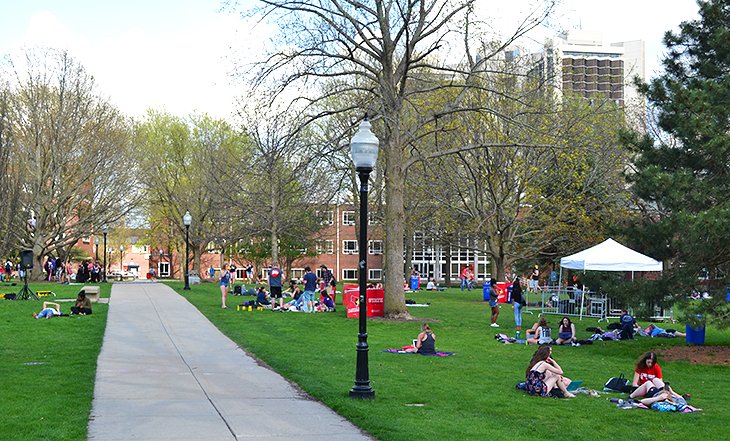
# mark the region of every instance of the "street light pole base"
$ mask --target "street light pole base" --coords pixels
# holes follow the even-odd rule
[[[353,399],[375,399],[375,391],[369,386],[354,386],[349,393],[349,397]]]

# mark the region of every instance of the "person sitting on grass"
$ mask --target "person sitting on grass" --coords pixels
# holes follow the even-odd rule
[[[655,324],[651,324],[647,327],[646,332],[650,337],[670,338],[681,337],[685,337],[686,335],[685,333],[677,331],[673,329],[665,329],[657,327]]]
[[[576,330],[575,326],[567,316],[565,316],[560,320],[560,325],[558,331],[558,338],[555,343],[559,345],[568,344],[573,344],[577,341],[576,334]]]
[[[540,344],[540,345],[552,343],[551,333],[551,329],[549,326],[545,317],[540,317],[536,325],[534,333],[533,332],[533,337],[527,337],[527,344]],[[529,335],[531,330],[528,330],[528,335]]]
[[[63,314],[58,303],[48,302],[43,302],[43,306],[42,310],[38,313],[33,313],[33,318],[40,319],[44,318],[48,319],[57,316],[62,316]]]
[[[267,292],[264,287],[259,287],[258,290],[256,302],[256,306],[259,307],[265,307],[270,308],[271,306],[271,302],[269,298],[269,294]]]
[[[528,393],[544,397],[549,395],[552,390],[557,388],[563,392],[564,397],[573,398],[576,396],[568,391],[567,387],[572,381],[563,375],[563,370],[560,366],[551,356],[552,352],[552,348],[546,345],[537,349],[532,358],[526,370],[526,384]]]
[[[662,371],[657,361],[657,353],[650,351],[643,354],[636,363],[632,385],[636,389],[630,394],[630,398],[637,399],[644,404],[648,405],[654,402],[669,400],[674,396],[681,397],[686,400],[689,395],[681,395],[677,394],[669,387],[669,383],[664,383]]]
[[[72,315],[88,315],[92,314],[91,302],[86,296],[85,291],[81,290],[78,295],[74,306],[71,307]]]
[[[622,309],[619,321],[621,325],[620,339],[625,340],[630,340],[634,338],[635,329],[636,321],[634,317],[630,315],[626,309]]]
[[[321,295],[319,304],[321,312],[335,312],[335,305],[334,301],[327,291],[326,289],[321,290]]]
[[[424,323],[421,327],[421,332],[414,341],[414,345],[404,350],[407,352],[415,352],[421,354],[435,354],[435,343],[436,337],[428,324]]]

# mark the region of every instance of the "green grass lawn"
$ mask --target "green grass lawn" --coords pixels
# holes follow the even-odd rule
[[[396,322],[373,319],[368,320],[370,376],[377,397],[371,401],[352,400],[347,395],[354,382],[358,321],[346,318],[340,305],[336,313],[309,314],[265,311],[237,312],[234,306],[249,297],[229,297],[228,310],[221,310],[217,284],[194,285],[184,295],[227,335],[261,360],[348,419],[381,440],[506,439],[534,440],[639,439],[676,440],[724,440],[730,438],[730,367],[662,361],[661,351],[666,347],[685,344],[683,339],[663,340],[644,338],[627,342],[597,342],[592,346],[554,348],[554,356],[571,378],[585,380],[584,386],[600,390],[608,378],[623,373],[631,378],[634,361],[646,350],[657,349],[664,375],[677,391],[694,395],[689,404],[706,409],[693,414],[662,413],[644,410],[620,410],[607,400],[620,394],[603,394],[599,399],[581,395],[572,400],[532,397],[515,389],[515,383],[524,379],[524,371],[536,347],[498,344],[494,339],[495,332],[514,333],[511,306],[503,306],[499,322],[503,327],[497,330],[488,326],[487,305],[481,301],[481,290],[464,293],[454,288],[442,293],[415,293],[406,295],[420,302],[431,302],[430,308],[411,308],[413,316],[436,321],[431,325],[438,338],[436,349],[457,352],[453,357],[429,357],[383,353],[383,349],[409,344],[419,331],[420,322]],[[730,345],[730,332],[707,329],[706,345]],[[597,325],[594,319],[576,323],[580,338],[588,338],[586,327]],[[526,314],[523,321],[528,328],[537,317]],[[552,324],[557,323],[558,316],[547,316]],[[171,284],[178,290],[182,284]]]
[[[101,347],[108,309],[108,304],[93,304],[93,315],[87,316],[57,317],[50,319],[33,320],[32,313],[40,311],[43,300],[55,301],[52,297],[38,301],[0,301],[0,440],[86,440],[88,420],[92,403],[97,357]],[[56,292],[58,298],[75,298],[82,285],[30,284],[32,290],[50,290]],[[0,293],[13,293],[20,289],[20,285],[12,286],[2,283],[0,287]],[[109,297],[111,284],[101,285],[102,297]],[[69,312],[73,303],[60,302],[63,313]]]

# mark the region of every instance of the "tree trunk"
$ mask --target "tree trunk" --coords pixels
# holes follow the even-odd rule
[[[403,272],[408,282],[413,269],[413,263],[412,261],[414,245],[413,238],[413,232],[410,227],[404,226],[405,233],[404,236],[404,240],[405,258],[403,264]]]
[[[391,138],[384,148],[386,173],[385,174],[386,186],[385,221],[386,231],[384,267],[385,271],[385,287],[384,310],[385,316],[393,318],[406,318],[410,317],[405,305],[403,266],[404,238],[404,201],[405,173],[403,169],[403,151],[397,137],[397,132],[393,132]]]

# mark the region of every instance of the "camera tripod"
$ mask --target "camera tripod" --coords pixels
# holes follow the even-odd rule
[[[38,296],[29,288],[28,283],[28,279],[27,268],[24,272],[24,285],[18,293],[17,292],[16,299],[19,300],[39,300]]]

